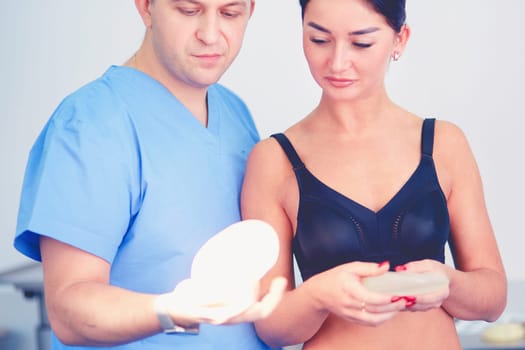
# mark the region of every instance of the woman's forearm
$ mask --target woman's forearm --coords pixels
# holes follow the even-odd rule
[[[499,318],[506,305],[507,293],[507,285],[505,275],[499,272],[484,268],[467,272],[455,270],[452,274],[449,297],[443,305],[444,309],[455,318],[466,320],[484,320],[490,322],[494,321]]]
[[[285,294],[277,309],[266,319],[256,322],[256,329],[259,336],[271,347],[280,347],[302,343],[308,340],[319,330],[329,313],[312,296],[309,290],[309,282],[307,281],[295,289],[286,293]]]

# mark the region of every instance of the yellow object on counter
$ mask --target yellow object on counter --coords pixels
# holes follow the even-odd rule
[[[518,343],[525,339],[525,325],[520,323],[497,323],[488,327],[482,332],[481,337],[483,341],[492,344],[509,344]]]

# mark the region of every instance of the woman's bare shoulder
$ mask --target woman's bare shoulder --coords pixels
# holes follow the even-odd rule
[[[283,178],[283,176],[291,172],[292,167],[287,157],[282,148],[274,137],[269,137],[262,140],[255,145],[249,157],[247,171],[258,178],[265,178],[265,181],[269,181],[273,178],[273,182]]]
[[[441,120],[436,120],[434,146],[436,154],[452,156],[457,155],[462,152],[470,152],[466,135],[460,127],[451,121]]]
[[[256,144],[252,150],[249,158],[249,162],[255,162],[260,163],[258,162],[266,163],[271,162],[276,157],[280,157],[284,156],[284,153],[279,145],[278,141],[273,137],[269,137],[262,140]]]
[[[477,164],[465,134],[462,129],[452,122],[440,120],[436,122],[434,145],[434,153],[433,157],[437,170],[439,179],[445,193],[450,193],[455,184],[469,182],[474,183],[475,178],[473,178],[474,174],[478,174]]]

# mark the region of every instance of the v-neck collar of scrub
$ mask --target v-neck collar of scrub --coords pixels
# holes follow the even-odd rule
[[[206,100],[208,112],[208,121],[207,126],[204,126],[183,103],[161,83],[149,75],[137,69],[130,67],[113,65],[108,70],[109,73],[118,75],[122,78],[131,82],[129,83],[141,84],[143,89],[146,84],[146,86],[151,85],[153,90],[163,91],[168,99],[171,99],[174,103],[178,105],[178,109],[187,112],[179,117],[189,118],[189,124],[194,126],[194,131],[200,132],[207,137],[214,137],[218,136],[221,116],[218,104],[220,103],[218,95],[214,85],[209,86],[207,90]]]

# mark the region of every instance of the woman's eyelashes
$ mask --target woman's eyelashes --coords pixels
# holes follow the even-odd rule
[[[329,43],[329,40],[325,39],[317,38],[313,37],[311,38],[310,39],[310,40],[312,43],[321,45]]]
[[[313,43],[319,45],[325,45],[331,42],[331,40],[322,38],[312,37],[311,36],[310,41]],[[362,42],[358,42],[355,41],[350,43],[355,47],[360,48],[368,48],[374,45],[372,44],[374,43]]]
[[[372,46],[374,44],[370,43],[356,42],[353,42],[352,45],[357,47],[360,48],[368,48]]]

